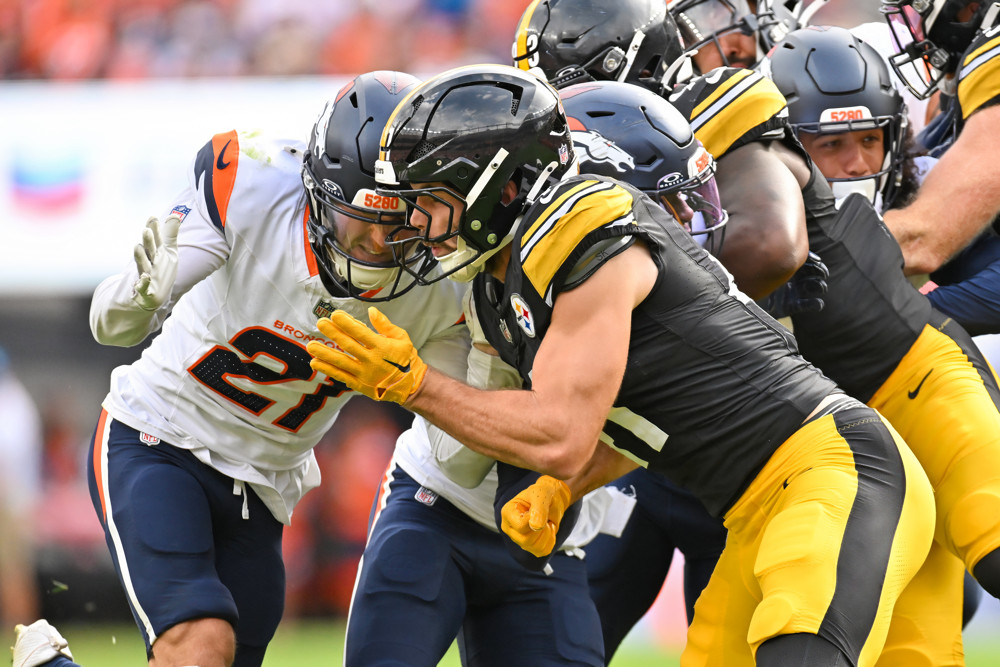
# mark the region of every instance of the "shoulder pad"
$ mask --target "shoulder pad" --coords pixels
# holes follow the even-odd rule
[[[546,295],[556,275],[563,271],[566,264],[579,258],[582,242],[589,238],[592,242],[604,237],[603,228],[611,228],[611,235],[621,235],[627,225],[633,222],[632,211],[633,199],[632,194],[615,181],[592,178],[577,178],[554,187],[551,196],[539,201],[521,224],[518,243],[515,247],[524,273],[539,295]]]
[[[962,59],[958,75],[957,94],[963,120],[979,109],[1000,102],[1000,25],[978,35]]]
[[[728,151],[752,141],[773,136],[783,136],[787,121],[786,101],[772,81],[754,70],[735,68],[718,68],[691,81],[671,94],[668,100],[687,117],[697,137],[712,155],[719,159]]]
[[[214,226],[222,231],[226,222],[229,203],[235,183],[240,153],[238,133],[234,130],[228,132],[217,134],[204,145],[196,157],[194,167],[194,181],[204,199],[209,217]]]

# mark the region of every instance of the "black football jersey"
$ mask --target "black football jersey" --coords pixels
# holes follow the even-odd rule
[[[802,355],[855,397],[866,402],[885,381],[931,319],[932,307],[928,299],[919,293],[902,273],[903,259],[898,245],[869,201],[860,195],[852,195],[837,208],[831,188],[791,132],[787,122],[784,99],[771,80],[748,70],[722,68],[695,80],[671,96],[671,102],[694,123],[696,136],[721,158],[728,151],[752,141],[779,140],[805,158],[813,173],[803,192],[810,250],[819,255],[831,272],[822,312],[792,315],[793,327]],[[741,87],[746,90],[738,96],[729,92]]]
[[[728,273],[679,224],[643,193],[616,180],[582,175],[566,180],[549,191],[525,213],[514,235],[511,260],[503,282],[482,273],[472,285],[479,318],[488,339],[506,362],[516,367],[530,389],[533,360],[544,338],[558,294],[581,284],[610,259],[641,238],[646,243],[659,269],[659,277],[650,295],[632,311],[630,348],[623,382],[604,429],[604,439],[625,454],[693,491],[713,514],[721,515],[736,500],[771,455],[799,426],[821,400],[837,387],[799,355],[792,335],[735,288]]]

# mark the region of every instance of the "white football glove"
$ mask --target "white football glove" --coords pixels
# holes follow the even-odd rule
[[[134,257],[139,277],[133,285],[133,300],[142,310],[154,311],[160,308],[169,298],[177,273],[178,258],[177,239],[181,219],[176,215],[170,215],[161,224],[156,217],[150,217],[143,232],[142,242],[134,247]]]

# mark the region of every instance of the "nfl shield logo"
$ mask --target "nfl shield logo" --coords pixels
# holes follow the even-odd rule
[[[419,502],[426,505],[431,506],[436,502],[438,495],[433,491],[425,487],[421,486],[416,493],[414,497]]]
[[[507,324],[502,318],[499,323],[499,327],[505,339],[508,343],[512,343],[512,336]]]
[[[559,146],[558,151],[559,158],[560,160],[560,164],[564,165],[568,162],[569,154],[568,148],[565,144]]]
[[[321,299],[314,308],[313,312],[316,317],[320,318],[329,317],[337,308],[329,302]]]
[[[524,299],[518,294],[511,295],[511,304],[514,310],[516,320],[519,327],[530,337],[535,337],[535,329],[533,321],[533,317]]]

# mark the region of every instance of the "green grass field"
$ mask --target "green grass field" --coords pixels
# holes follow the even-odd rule
[[[289,667],[312,664],[341,665],[343,642],[343,620],[284,621],[268,650],[264,663],[265,667]],[[146,663],[143,645],[134,626],[121,624],[81,625],[61,623],[57,626],[69,642],[75,661],[86,667],[140,667]],[[614,663],[615,667],[636,667],[653,664],[669,667],[677,664],[677,655],[641,647],[624,647]],[[460,667],[457,649],[454,645],[440,665],[444,667]],[[13,644],[13,632],[7,636],[8,645]]]
[[[264,663],[265,667],[290,667],[309,664],[340,665],[343,645],[343,622],[339,620],[284,621],[269,649]],[[86,667],[140,667],[146,663],[142,643],[134,626],[122,624],[90,625],[60,624],[59,629],[67,637],[77,662]],[[658,649],[641,640],[628,640],[616,656],[611,667],[642,667],[653,665],[660,667],[675,667],[678,663],[678,654]],[[1000,663],[1000,639],[988,636],[993,633],[977,632],[966,644],[967,667],[994,667]],[[460,666],[457,649],[453,646],[440,665],[447,667]],[[13,642],[13,632],[7,635],[8,645]]]

